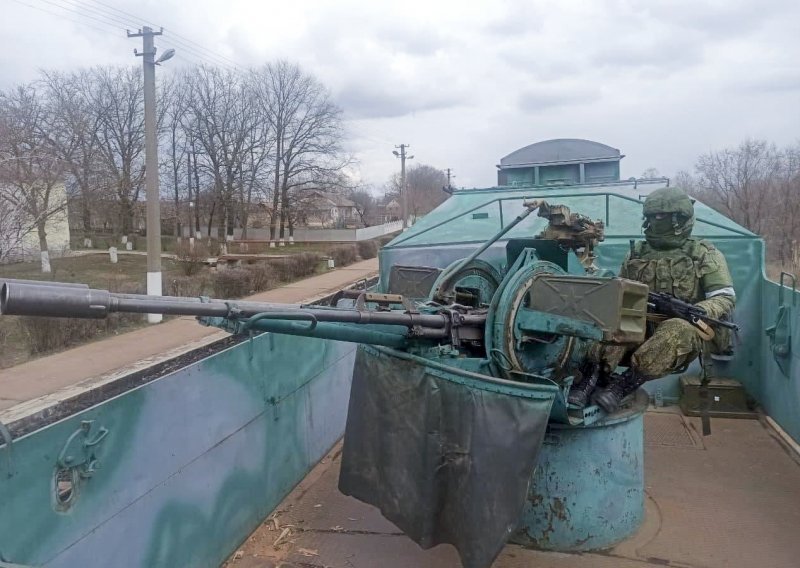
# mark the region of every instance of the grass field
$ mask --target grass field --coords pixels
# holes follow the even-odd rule
[[[146,293],[146,255],[120,251],[117,264],[111,264],[108,252],[84,250],[75,255],[51,260],[52,273],[42,275],[39,262],[18,263],[0,266],[0,278],[39,280],[87,284],[91,287],[115,292]],[[275,274],[264,281],[266,285],[253,291],[259,291],[295,280],[323,270],[326,263],[318,259],[330,255],[335,256],[335,249],[343,245],[336,243],[299,244],[273,248],[250,245],[247,254],[264,253],[292,257],[292,260],[300,260],[299,253],[314,253],[318,255],[316,270],[313,264],[314,256],[301,275],[291,272],[289,260],[272,259],[266,272]],[[197,273],[187,276],[180,261],[172,258],[162,258],[162,274],[165,295],[213,295],[220,278],[216,269],[202,264]],[[13,366],[40,355],[32,353],[32,346],[38,343],[30,334],[37,333],[37,337],[48,330],[29,330],[18,317],[0,317],[0,369]],[[106,327],[98,326],[96,333],[93,328],[76,327],[75,337],[70,337],[70,328],[64,328],[64,348],[113,334],[117,334],[145,325],[143,318],[128,317],[111,323]],[[226,271],[221,276],[234,277],[236,272],[247,274],[244,270]],[[236,255],[238,247],[232,246],[230,252]],[[226,297],[238,294],[231,291]],[[57,320],[52,320],[55,329]],[[337,266],[344,265],[337,260]]]

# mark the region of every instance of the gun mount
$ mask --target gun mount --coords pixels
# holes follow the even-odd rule
[[[66,284],[5,280],[0,291],[0,314],[76,318],[103,318],[114,312],[147,313],[197,316],[201,324],[219,327],[233,334],[267,332],[332,339],[388,347],[496,378],[522,382],[553,381],[566,392],[590,342],[632,343],[644,340],[648,286],[623,279],[592,276],[595,271],[593,247],[603,238],[603,224],[570,212],[567,207],[536,201],[525,203],[525,211],[470,256],[456,262],[441,273],[427,298],[408,298],[400,295],[348,290],[335,295],[333,306],[278,304],[206,298],[162,297],[117,293]],[[525,248],[503,273],[477,257],[536,209],[549,223],[536,240],[551,243],[562,253],[573,253],[579,261],[572,273],[533,247]],[[562,421],[568,421],[565,401],[557,414]]]

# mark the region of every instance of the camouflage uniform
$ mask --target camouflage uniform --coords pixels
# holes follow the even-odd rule
[[[637,242],[622,264],[619,276],[648,284],[651,291],[666,292],[705,309],[708,315],[716,319],[730,317],[735,304],[735,295],[730,274],[724,256],[711,243],[689,237],[695,220],[692,202],[684,192],[676,188],[662,188],[649,195],[644,204],[645,221],[643,225],[646,242]],[[630,393],[643,382],[681,371],[698,356],[702,348],[702,341],[693,325],[683,319],[667,319],[658,325],[652,335],[641,345],[632,347],[596,344],[590,348],[588,359],[600,365],[603,371],[611,374],[620,364],[629,365],[628,382],[621,390],[622,396]],[[726,329],[716,329],[711,348],[712,352],[727,349],[730,339]],[[602,405],[602,397],[597,396],[595,402]],[[609,404],[609,411],[613,410],[613,404]]]

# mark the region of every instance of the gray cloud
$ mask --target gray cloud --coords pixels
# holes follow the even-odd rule
[[[465,103],[458,96],[445,93],[421,93],[396,92],[391,89],[383,89],[373,85],[366,85],[362,83],[352,83],[334,93],[335,100],[344,110],[346,117],[354,119],[400,117],[411,113],[450,108]]]
[[[543,87],[526,89],[519,94],[517,105],[522,112],[532,114],[555,108],[583,105],[597,101],[600,97],[599,91],[589,85],[572,89]]]
[[[795,91],[800,90],[800,73],[795,69],[769,72],[760,76],[748,77],[741,80],[739,84],[743,92],[760,93],[775,93]]]

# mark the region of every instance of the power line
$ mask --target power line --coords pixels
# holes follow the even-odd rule
[[[100,2],[93,2],[103,7],[90,6],[78,0],[59,0],[63,2],[68,2],[74,5],[78,8],[122,24],[126,26],[126,29],[131,28],[138,29],[141,22],[155,28],[162,27],[129,13]],[[175,45],[181,47],[181,55],[191,54],[193,58],[186,58],[191,61],[194,59],[198,62],[203,63],[207,60],[212,64],[227,67],[229,66],[224,57],[215,53],[207,48],[202,48],[209,52],[208,54],[203,53],[188,43],[186,39],[173,32],[169,32],[168,40]]]
[[[91,7],[83,5],[82,3],[75,0],[54,0],[68,5],[62,8],[91,17],[99,17],[118,28],[121,26],[128,26],[129,24],[125,21],[115,17],[106,14]]]
[[[91,6],[86,6],[74,0],[40,0],[38,1],[51,6],[65,13],[59,13],[45,7],[28,4],[20,0],[13,0],[18,3],[44,12],[60,18],[66,18],[75,23],[89,26],[100,31],[107,32],[105,28],[99,28],[86,22],[86,20],[91,20],[116,31],[132,28],[137,29],[139,23],[118,16],[110,12],[101,10]],[[179,53],[181,58],[195,64],[202,64],[208,62],[214,65],[225,67],[229,67],[222,56],[207,56],[182,40],[170,37],[171,42],[180,47]]]
[[[211,49],[182,35],[175,31],[171,31],[168,25],[165,29],[174,37],[172,40],[182,44],[187,48],[195,50],[200,54],[207,53],[204,57],[209,58],[213,58],[219,61],[224,61],[223,66],[231,66],[236,69],[240,69],[235,61],[214,51]],[[153,27],[161,27],[136,16],[135,15],[105,3],[99,0],[87,0],[95,4],[104,7],[106,12],[113,11],[131,18],[137,21],[141,21]]]
[[[21,0],[12,0],[13,2],[45,13],[58,18],[65,18],[70,21],[79,25],[86,26],[104,33],[108,33],[111,31],[107,28],[102,28],[78,19],[71,18],[70,16],[52,11],[40,6],[29,4]],[[118,28],[114,28],[116,32]]]
[[[38,0],[41,2],[51,5],[55,7],[74,14],[80,17],[90,19],[105,25],[113,26],[116,29],[125,29],[120,26],[110,23],[110,22],[91,15],[90,14],[86,14],[76,10],[72,7],[68,5],[63,5],[58,3],[51,0]]]

